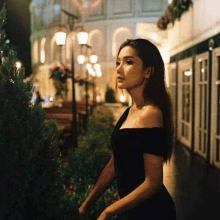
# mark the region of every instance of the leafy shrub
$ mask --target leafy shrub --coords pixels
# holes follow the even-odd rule
[[[66,184],[68,187],[68,189],[72,194],[78,207],[80,206],[96,182],[102,170],[109,160],[111,156],[110,143],[110,139],[113,128],[113,116],[107,107],[103,106],[98,106],[94,111],[92,115],[89,119],[88,126],[88,131],[86,135],[79,137],[79,146],[69,157],[65,175],[66,179]],[[96,219],[103,210],[111,203],[116,200],[117,197],[116,186],[114,182],[112,185],[104,194],[95,204],[90,211],[84,218],[89,220]]]
[[[66,197],[65,192],[63,171],[59,149],[60,142],[59,137],[60,133],[55,122],[45,123],[45,113],[39,104],[32,105],[31,101],[33,86],[32,82],[24,83],[25,74],[24,69],[19,70],[15,67],[16,55],[14,51],[6,47],[5,42],[5,34],[3,28],[6,18],[6,12],[4,7],[0,14],[0,50],[7,49],[8,51],[3,63],[0,63],[0,157],[0,186],[1,190],[0,195],[0,219],[18,220],[41,219],[39,220],[50,219],[61,219],[67,208],[63,208],[65,203],[66,207],[72,206],[72,200]]]
[[[115,93],[113,89],[108,86],[107,85],[107,89],[105,95],[105,102],[111,103],[115,103],[116,102]]]

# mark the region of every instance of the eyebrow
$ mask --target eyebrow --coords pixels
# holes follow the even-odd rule
[[[127,56],[123,57],[123,59],[131,58],[135,58],[132,56]],[[119,59],[119,58],[120,57],[116,58]]]

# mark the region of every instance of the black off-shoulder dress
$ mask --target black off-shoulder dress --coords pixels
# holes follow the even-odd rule
[[[118,189],[119,196],[122,198],[127,195],[140,185],[144,181],[145,177],[144,168],[143,153],[146,153],[163,156],[164,145],[165,135],[164,128],[160,127],[148,128],[124,128],[120,129],[121,125],[127,118],[130,107],[128,107],[122,115],[115,126],[111,136],[111,144],[114,157],[116,174],[116,178]],[[174,202],[164,185],[163,185],[161,190],[152,197],[141,203],[141,204],[130,210],[120,214],[118,214],[117,219],[120,220],[176,220],[176,211]]]

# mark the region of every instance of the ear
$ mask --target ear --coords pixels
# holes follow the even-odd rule
[[[154,70],[154,67],[153,66],[151,67],[147,67],[145,70],[145,78],[151,78],[149,77],[153,74]]]

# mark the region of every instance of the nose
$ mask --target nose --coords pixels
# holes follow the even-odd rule
[[[116,72],[118,73],[122,73],[123,71],[122,63],[120,63],[116,68]]]

